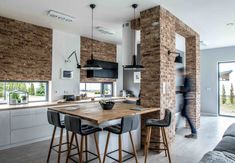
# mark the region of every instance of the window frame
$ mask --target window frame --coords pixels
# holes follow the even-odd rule
[[[49,100],[49,81],[25,81],[11,80],[0,80],[0,82],[4,82],[4,83],[8,82],[8,83],[12,82],[16,82],[20,83],[18,82],[23,83],[46,83],[45,91],[46,90],[45,96],[46,96],[45,100],[33,101],[28,101],[28,103],[43,102],[48,102]],[[8,102],[1,103],[0,101],[0,105],[3,105],[8,103]],[[7,99],[5,100],[7,101]]]
[[[92,83],[90,84],[95,83],[100,83],[101,86],[100,87],[101,96],[97,96],[100,97],[102,97],[103,94],[105,97],[113,97],[114,93],[114,83],[112,82],[80,82],[80,84],[83,83],[85,84],[85,91],[87,91],[87,87],[86,84],[89,83],[87,84]],[[112,94],[110,95],[104,95],[104,85],[107,84],[111,84],[112,88],[111,87],[112,91]],[[81,91],[80,89],[79,91]]]

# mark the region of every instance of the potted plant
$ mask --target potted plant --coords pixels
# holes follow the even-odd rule
[[[20,103],[21,100],[20,100],[19,96],[20,95],[14,92],[10,94],[10,98],[9,103],[11,104],[15,104]]]

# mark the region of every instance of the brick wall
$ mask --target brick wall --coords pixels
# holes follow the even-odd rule
[[[105,61],[116,62],[116,46],[115,44],[107,43],[95,40],[93,42],[93,51],[94,59],[102,60]],[[90,39],[85,37],[81,37],[81,42],[80,57],[80,61],[82,66],[86,64],[86,61],[90,59],[91,55],[91,47],[92,39]],[[80,81],[83,82],[113,82],[116,80],[114,79],[96,78],[87,78],[87,73],[85,70],[81,70],[80,75]]]
[[[52,30],[47,28],[41,27],[34,25],[11,19],[5,18],[0,16],[0,80],[28,80],[32,81],[39,80],[51,80],[52,53]]]
[[[186,68],[188,72],[193,80],[193,89],[192,94],[194,98],[191,103],[190,114],[195,124],[199,127],[200,121],[200,92],[199,83],[200,85],[199,76],[199,35],[189,27],[165,9],[157,5],[156,7],[140,12],[140,23],[137,23],[137,27],[134,27],[133,22],[131,26],[137,29],[140,28],[141,32],[141,62],[146,69],[142,71],[141,88],[141,101],[143,106],[148,107],[158,107],[162,110],[153,114],[147,114],[142,117],[142,145],[145,140],[146,129],[144,125],[145,120],[149,118],[163,118],[165,109],[171,109],[173,117],[171,126],[168,129],[168,137],[170,142],[174,141],[175,133],[175,104],[176,106],[175,97],[175,65],[174,60],[176,56],[172,54],[168,56],[168,50],[175,51],[175,34],[178,33],[186,38]],[[153,130],[152,137],[152,141],[158,141],[161,139],[160,130],[156,128]],[[159,22],[159,25],[155,26],[151,25],[155,22]],[[165,92],[163,92],[163,87],[165,84]]]

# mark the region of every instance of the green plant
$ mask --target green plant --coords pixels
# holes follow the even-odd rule
[[[234,91],[233,84],[231,82],[230,95],[230,100],[231,104],[234,104]]]
[[[226,94],[225,87],[226,86],[222,85],[222,104],[225,104],[226,102]]]
[[[31,83],[29,89],[28,87],[28,91],[29,95],[35,95],[35,90],[34,85],[35,84]]]
[[[11,95],[11,99],[16,100],[20,99],[19,98],[19,94],[13,92]]]
[[[43,83],[40,83],[40,87],[36,90],[36,95],[39,96],[44,96],[45,94],[45,87]]]

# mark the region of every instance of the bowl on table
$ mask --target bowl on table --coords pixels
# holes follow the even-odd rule
[[[100,104],[103,110],[111,110],[115,104],[113,101],[101,101],[103,100],[99,101]]]

